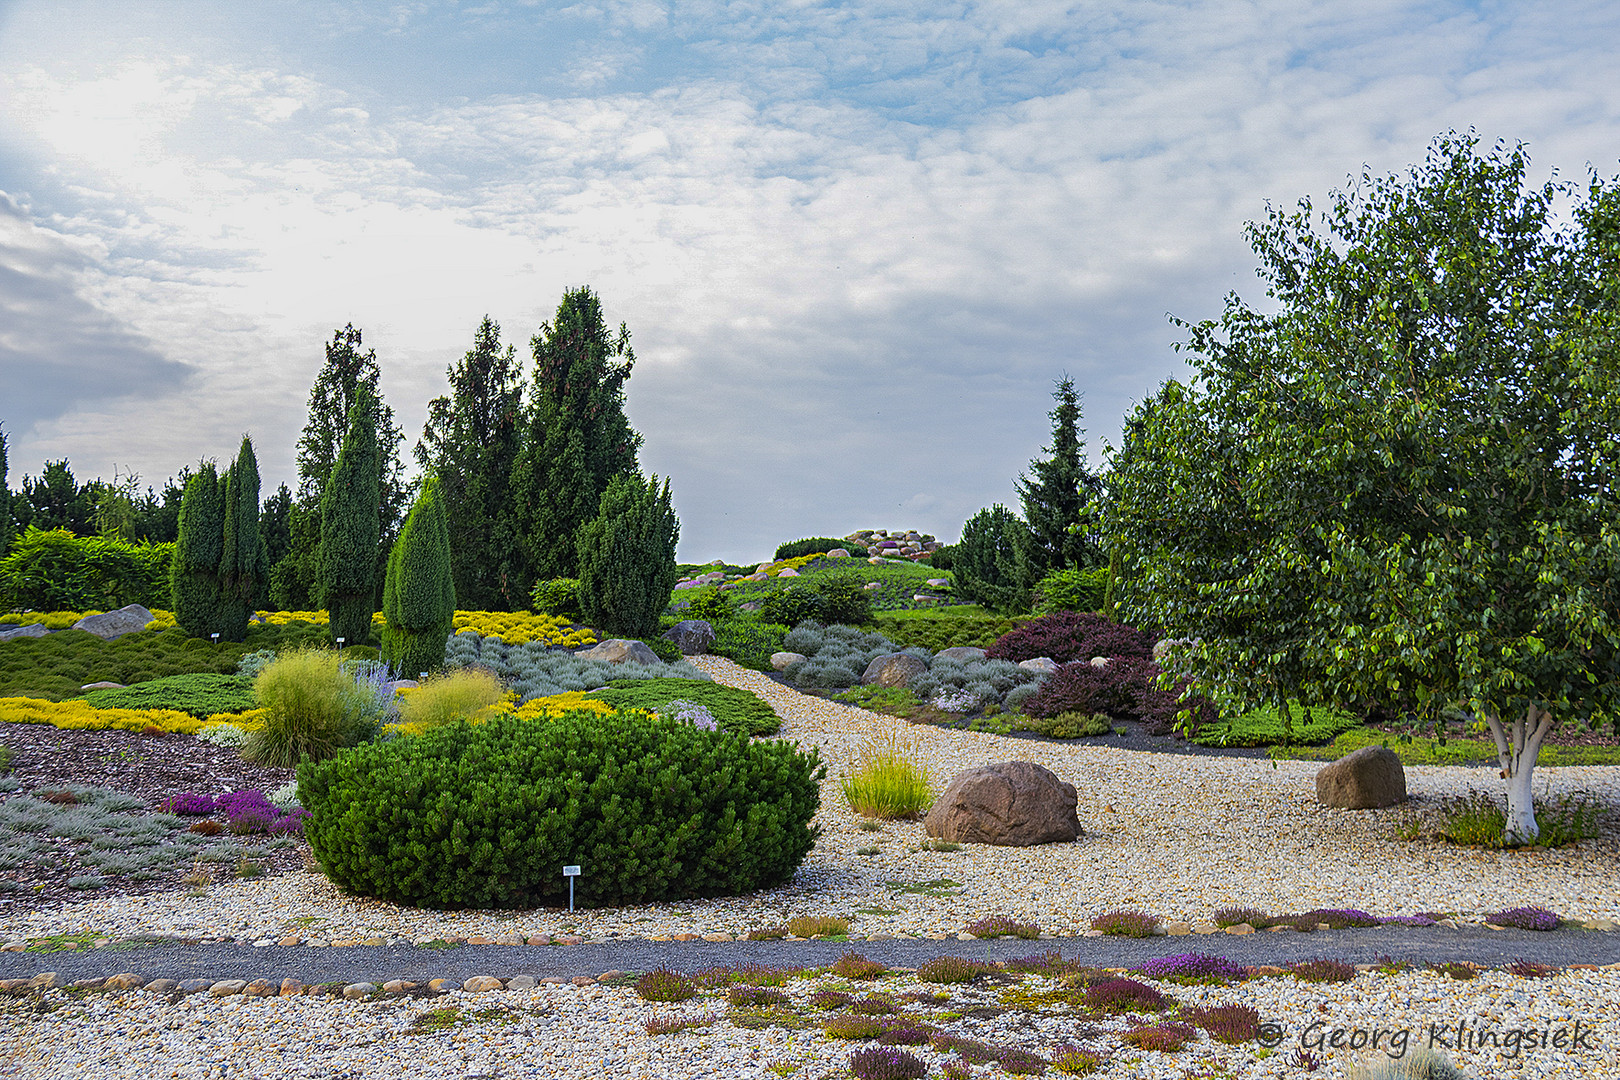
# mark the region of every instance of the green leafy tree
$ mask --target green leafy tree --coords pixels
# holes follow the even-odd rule
[[[961,539],[954,547],[952,569],[956,590],[963,599],[991,610],[1006,613],[1027,610],[1030,601],[1028,587],[1030,575],[1026,560],[1028,527],[1018,516],[1001,504],[975,513],[964,526]]]
[[[208,638],[211,634],[224,632],[219,572],[223,548],[225,509],[224,491],[214,463],[205,461],[189,479],[180,507],[177,542],[171,563],[171,603],[177,624],[192,638]]]
[[[527,417],[527,435],[515,467],[512,524],[506,534],[521,538],[521,588],[511,595],[525,596],[535,580],[579,576],[576,535],[595,515],[611,479],[635,473],[641,436],[632,429],[624,412],[624,385],[631,373],[634,357],[624,324],[611,336],[604,321],[599,298],[586,286],[566,292],[554,317],[531,341],[535,366]]]
[[[1226,706],[1300,700],[1381,704],[1425,720],[1472,714],[1492,731],[1508,793],[1507,842],[1536,838],[1530,778],[1541,744],[1557,723],[1620,717],[1620,352],[1615,346],[1620,296],[1620,194],[1613,183],[1527,185],[1523,146],[1478,153],[1474,136],[1448,135],[1406,177],[1365,177],[1316,219],[1308,202],[1249,227],[1275,313],[1261,313],[1232,295],[1220,320],[1187,327],[1197,381],[1168,385],[1130,420],[1113,472],[1111,516],[1128,570],[1117,584],[1125,615],[1195,639],[1171,654],[1167,665]]]
[[[579,532],[577,548],[579,567],[578,600],[586,622],[607,632],[633,638],[648,638],[657,632],[659,617],[667,606],[678,577],[675,558],[680,526],[672,505],[668,478],[660,489],[656,475],[644,481],[639,473],[614,476],[603,495],[597,516]]]
[[[244,640],[255,600],[263,589],[268,575],[268,553],[260,531],[259,476],[256,458],[250,438],[244,435],[236,459],[225,475],[223,486],[224,511],[221,554],[218,575],[220,593],[221,635],[224,640],[239,642]]]
[[[1046,448],[1049,458],[1031,461],[1030,476],[1021,476],[1016,483],[1028,529],[1025,561],[1031,574],[1038,578],[1048,570],[1091,569],[1103,561],[1099,543],[1089,527],[1089,509],[1101,493],[1101,479],[1086,467],[1081,438],[1084,432],[1079,425],[1082,414],[1079,397],[1072,379],[1066,376],[1058,382],[1054,397],[1058,405],[1049,415],[1053,423],[1052,443]]]
[[[382,658],[408,678],[443,666],[447,638],[453,630],[457,596],[452,577],[451,538],[438,479],[430,474],[423,482],[416,501],[408,515],[388,560],[383,610],[387,623],[382,636]]]
[[[376,550],[379,540],[382,457],[377,439],[377,409],[368,387],[362,384],[351,409],[349,427],[321,498],[319,568],[332,637],[352,645],[362,643],[369,638],[375,605]]]
[[[499,325],[486,316],[477,330],[473,348],[447,370],[451,393],[429,401],[427,422],[414,454],[424,471],[436,474],[451,536],[451,560],[456,594],[464,605],[475,610],[520,610],[528,597],[509,576],[516,567],[508,550],[515,542],[508,529],[512,474],[523,440],[521,375],[513,347],[501,348]]]

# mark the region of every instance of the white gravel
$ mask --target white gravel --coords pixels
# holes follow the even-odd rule
[[[587,938],[741,934],[805,913],[850,916],[855,936],[954,934],[980,915],[1009,915],[1061,936],[1084,931],[1097,913],[1126,906],[1197,924],[1222,907],[1239,904],[1279,912],[1351,906],[1386,916],[1441,909],[1470,916],[1535,903],[1576,919],[1620,918],[1620,845],[1613,834],[1561,850],[1503,853],[1400,840],[1395,832],[1408,810],[1338,812],[1315,805],[1312,763],[1134,753],[923,727],[802,695],[720,658],[702,657],[695,662],[720,681],[758,692],[785,718],[781,738],[819,746],[830,767],[819,818],[824,834],[790,886],[751,897],[581,912],[428,912],[342,895],[315,872],[218,884],[204,896],[159,895],[88,901],[47,911],[6,913],[0,932],[7,940],[83,931],[114,938],[150,933],[239,940],[300,940],[314,946],[383,939],[488,938],[577,932]],[[671,1036],[649,1037],[641,1026],[653,1008],[625,989],[542,986],[531,991],[352,1003],[324,998],[168,998],[139,991],[74,998],[64,992],[32,997],[0,997],[0,1076],[519,1076],[734,1077],[846,1075],[851,1046],[811,1031],[745,1030],[723,1022]],[[1460,983],[1429,973],[1363,974],[1352,984],[1309,986],[1282,977],[1219,988],[1168,988],[1182,1000],[1247,1002],[1290,1032],[1277,1054],[1201,1041],[1176,1056],[1110,1048],[1104,1076],[1273,1077],[1300,1073],[1279,1066],[1309,1024],[1412,1031],[1415,1043],[1433,1024],[1542,1029],[1592,1024],[1594,1049],[1529,1051],[1510,1061],[1489,1050],[1450,1053],[1476,1076],[1620,1077],[1615,1023],[1620,974],[1606,969],[1525,981],[1497,971]],[[939,786],[963,767],[1014,759],[1036,761],[1077,786],[1084,836],[1078,843],[1017,850],[968,845],[956,852],[923,851],[921,823],[889,822],[878,833],[860,830],[836,783],[866,740],[899,731]],[[997,1019],[954,1023],[960,1033],[1046,1053],[1081,1027],[1074,1018],[1010,1013]],[[1411,767],[1406,776],[1417,805],[1499,782],[1485,769]],[[1620,767],[1538,769],[1537,791],[1591,793],[1620,806]],[[432,1035],[410,1031],[417,1014],[445,1005],[502,1010]],[[1319,1076],[1346,1076],[1349,1057],[1316,1047],[1327,1063]],[[712,998],[659,1010],[724,1013],[725,1004]],[[943,880],[955,883],[921,893],[897,886]],[[947,1058],[924,1047],[914,1052],[937,1065]]]

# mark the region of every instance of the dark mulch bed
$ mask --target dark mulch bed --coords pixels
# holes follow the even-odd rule
[[[108,788],[138,797],[147,809],[128,811],[138,815],[154,811],[165,798],[184,792],[213,795],[252,788],[267,794],[294,778],[294,769],[261,767],[244,761],[238,751],[178,733],[159,736],[115,730],[69,730],[41,724],[0,723],[0,741],[11,748],[11,777],[20,783],[16,791],[0,796],[0,802],[18,795],[64,790],[69,784]],[[0,911],[48,907],[63,902],[186,889],[184,878],[198,869],[190,863],[170,870],[159,870],[151,880],[135,881],[105,874],[80,862],[77,856],[89,848],[89,842],[36,836],[37,840],[53,845],[49,858],[32,857],[25,866],[0,870],[0,881],[16,882],[22,888],[0,892]],[[242,843],[267,875],[304,869],[309,846],[303,842],[276,850],[262,849],[265,836],[231,836],[227,831],[218,838]],[[92,873],[107,877],[107,886],[94,890],[67,889],[67,880]],[[235,862],[209,866],[216,879],[225,880],[236,873]],[[7,834],[0,830],[0,855]]]

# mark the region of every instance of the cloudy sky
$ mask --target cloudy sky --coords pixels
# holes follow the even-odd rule
[[[11,440],[11,483],[64,455],[82,479],[133,470],[153,485],[199,457],[229,459],[242,432],[254,435],[268,487],[295,479],[292,454],[325,340],[352,321],[381,359],[384,393],[414,443],[431,399],[487,312],[521,351],[568,287],[589,283],[631,331],[638,362],[627,393],[631,422],[646,436],[643,469],[672,477],[685,559],[759,559],[785,539],[871,528],[918,528],[951,540],[979,506],[1015,502],[1012,481],[1048,439],[1051,383],[1067,372],[1082,390],[1094,464],[1134,403],[1181,369],[1168,316],[1213,317],[1229,289],[1260,299],[1241,226],[1266,208],[1340,187],[1364,166],[1386,173],[1420,160],[1435,134],[1454,128],[1528,143],[1537,175],[1615,174],[1620,153],[1620,9],[1611,0],[1479,3],[1313,0],[1107,3],[1013,0],[980,3],[590,0],[585,3],[322,0],[119,3],[0,0],[0,419]]]

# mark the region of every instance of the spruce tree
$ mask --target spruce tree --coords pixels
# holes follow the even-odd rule
[[[508,575],[521,578],[522,588],[512,594],[526,597],[535,580],[579,576],[576,540],[579,530],[597,514],[601,499],[613,477],[634,474],[642,437],[632,429],[624,412],[624,387],[635,361],[624,324],[611,336],[603,319],[600,300],[590,288],[583,287],[566,292],[555,316],[531,341],[535,365],[527,421],[527,436],[515,470],[511,520],[503,533],[518,539],[522,559]]]
[[[363,384],[350,411],[349,427],[321,499],[319,567],[332,636],[355,646],[368,639],[375,605],[376,555],[380,533],[379,510],[381,479],[381,456],[377,440],[375,399]]]
[[[579,573],[578,600],[587,624],[610,633],[634,638],[653,636],[678,578],[675,557],[680,525],[673,509],[667,477],[660,491],[656,475],[644,481],[639,473],[614,476],[603,495],[597,516],[580,531],[577,542]]]
[[[451,537],[451,564],[457,597],[465,607],[480,610],[514,610],[527,606],[527,595],[509,575],[515,561],[505,554],[509,541],[502,524],[511,502],[512,474],[523,438],[521,375],[512,346],[501,349],[500,326],[486,315],[476,334],[473,348],[446,372],[452,393],[429,401],[427,424],[414,452],[422,470],[436,474]]]
[[[215,465],[205,461],[188,480],[180,506],[177,540],[171,563],[171,603],[177,624],[192,638],[206,638],[215,633],[223,633],[219,572],[223,549],[225,509],[224,493]]]
[[[389,556],[384,591],[384,614],[387,621],[382,637],[382,658],[407,679],[443,665],[447,639],[452,631],[457,599],[452,576],[451,535],[437,477],[427,476]]]
[[[249,437],[244,436],[236,460],[226,474],[223,487],[224,514],[221,558],[218,573],[220,596],[221,637],[225,640],[239,642],[244,640],[255,600],[265,585],[268,572],[267,555],[260,531],[259,487],[260,483],[256,457]]]
[[[1090,569],[1101,562],[1100,547],[1083,523],[1087,507],[1101,492],[1101,480],[1086,468],[1081,440],[1084,431],[1079,425],[1082,413],[1078,395],[1072,379],[1064,375],[1053,394],[1058,406],[1049,414],[1053,424],[1051,445],[1046,448],[1049,458],[1031,461],[1030,476],[1021,476],[1016,483],[1028,529],[1024,559],[1029,573],[1036,579],[1049,570]]]

